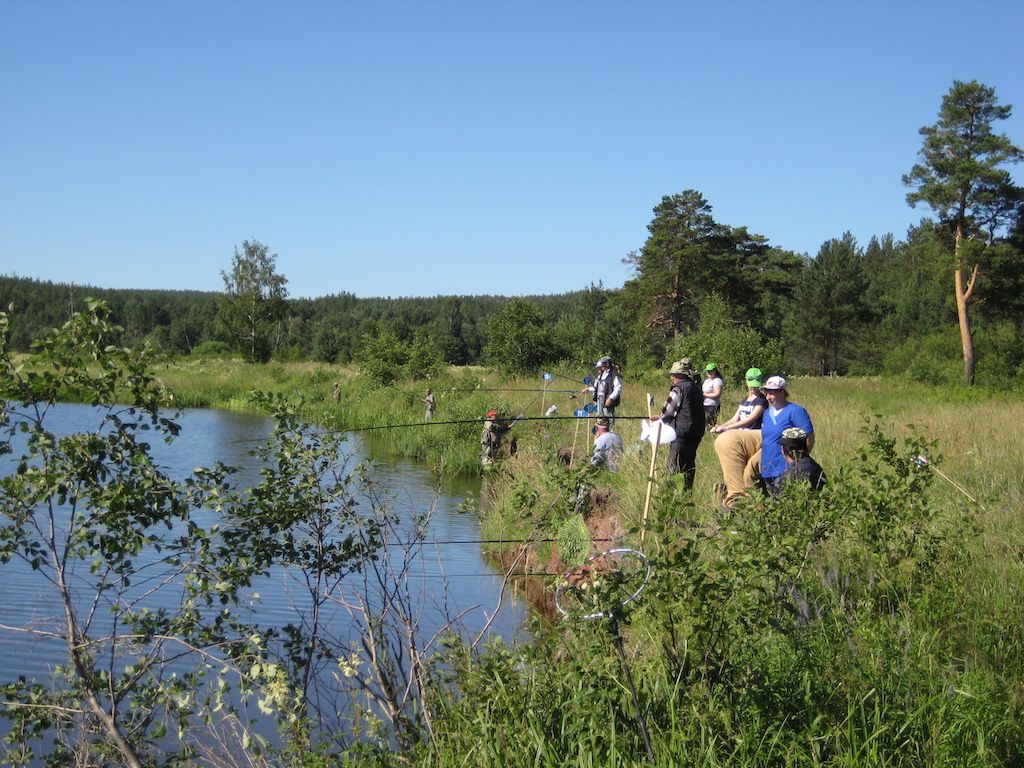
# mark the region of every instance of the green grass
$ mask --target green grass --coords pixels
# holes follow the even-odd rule
[[[717,513],[710,489],[721,478],[710,435],[701,444],[693,493],[664,478],[655,483],[643,548],[656,564],[656,580],[622,623],[625,649],[651,734],[656,766],[1024,766],[1024,525],[1020,476],[1024,461],[1024,403],[1010,396],[945,389],[889,380],[799,378],[791,381],[791,399],[808,408],[816,428],[815,456],[831,476],[830,488],[817,498],[795,492],[774,505],[755,501],[725,520]],[[537,619],[531,646],[470,651],[457,645],[440,663],[430,706],[435,736],[410,755],[374,752],[380,765],[470,766],[638,766],[647,764],[626,682],[606,624],[548,624]],[[419,397],[429,384],[438,396],[437,421],[478,420],[490,408],[537,417],[554,401],[564,415],[585,402],[559,395],[481,391],[489,387],[536,388],[536,378],[506,380],[485,370],[449,370],[435,380],[375,388],[348,368],[291,364],[261,368],[208,361],[171,366],[158,372],[180,403],[246,407],[246,392],[256,388],[305,396],[310,417],[333,429],[416,424],[423,418]],[[651,449],[637,445],[638,421],[619,419],[628,450],[617,475],[581,469],[589,453],[590,430],[571,419],[518,422],[519,454],[487,474],[482,510],[484,538],[556,536],[575,512],[573,490],[580,481],[607,490],[628,544],[639,544]],[[479,423],[371,431],[375,449],[421,458],[442,473],[478,471]],[[668,381],[654,373],[642,382],[628,382],[619,415],[646,415],[648,390],[660,408]],[[907,460],[926,444],[935,470],[917,470]],[[546,565],[551,549],[538,546],[524,559],[530,569]],[[555,459],[555,450],[576,445],[572,469]],[[728,415],[741,394],[730,388],[722,403]],[[342,383],[341,403],[329,400],[334,380]],[[972,503],[950,480],[978,499]]]

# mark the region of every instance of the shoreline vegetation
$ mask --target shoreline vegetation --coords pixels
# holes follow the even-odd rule
[[[830,476],[830,489],[819,498],[795,493],[774,504],[758,498],[725,517],[716,510],[711,486],[722,479],[709,434],[701,444],[693,495],[659,474],[667,450],[663,447],[643,546],[660,575],[629,616],[626,642],[658,765],[1008,765],[1024,758],[1024,605],[1024,506],[1019,474],[1024,464],[1024,441],[1017,439],[1024,403],[1010,396],[883,379],[797,377],[791,381],[791,398],[810,410],[818,437],[814,454]],[[459,693],[439,696],[433,716],[447,723],[444,733],[424,743],[418,758],[425,765],[455,765],[466,754],[478,765],[639,765],[645,754],[608,634],[596,625],[551,622],[550,588],[531,584],[536,642],[528,649],[492,649],[482,657],[463,648],[451,652]],[[512,572],[551,572],[608,546],[588,539],[612,532],[618,545],[639,546],[650,448],[637,442],[640,421],[619,419],[627,451],[618,474],[588,470],[590,421],[538,420],[517,423],[518,454],[486,473],[482,539],[553,539],[529,548],[491,546],[488,554]],[[449,369],[432,380],[373,387],[349,367],[283,363],[260,367],[206,360],[165,366],[157,374],[179,404],[245,408],[245,391],[254,387],[302,395],[305,415],[326,428],[381,427],[422,422],[421,389],[434,388],[438,422],[480,419],[492,407],[506,417],[539,416],[553,403],[564,416],[587,402],[585,394],[484,391],[537,389],[540,378],[509,378],[483,368]],[[478,472],[480,423],[375,430],[375,448],[423,460],[438,472]],[[660,408],[668,380],[654,370],[640,381],[628,381],[618,414],[643,417],[649,390]],[[731,385],[722,400],[725,413],[742,393]],[[915,467],[911,459],[922,451],[934,462],[929,468]],[[334,381],[341,383],[339,403],[330,399]],[[575,440],[572,467],[563,458]]]
[[[260,645],[245,645],[241,678],[260,692],[260,711],[280,718],[281,744],[255,748],[244,737],[232,747],[251,765],[488,766],[1006,766],[1024,761],[1024,502],[1019,478],[1024,445],[1017,437],[1024,404],[1010,396],[883,379],[793,377],[790,398],[810,410],[817,437],[814,454],[829,475],[829,485],[817,496],[792,486],[774,501],[756,496],[729,512],[717,508],[711,487],[722,478],[709,434],[700,445],[694,491],[658,472],[647,519],[643,520],[651,449],[636,439],[650,392],[659,408],[669,383],[661,370],[627,379],[617,426],[627,447],[617,474],[590,469],[590,421],[540,417],[554,403],[563,417],[589,400],[533,376],[511,378],[485,368],[446,368],[430,379],[378,386],[349,366],[276,362],[258,367],[231,360],[165,360],[147,375],[127,364],[125,393],[147,392],[147,406],[242,408],[271,413],[285,428],[276,458],[289,473],[263,493],[246,519],[260,527],[265,514],[291,513],[296,482],[314,494],[319,480],[309,474],[348,429],[370,437],[375,449],[425,461],[438,475],[479,472],[480,430],[488,409],[514,420],[518,451],[484,472],[485,485],[477,504],[484,538],[518,543],[484,551],[521,580],[534,607],[531,644],[477,646],[453,636],[434,655],[390,668],[364,646],[337,660],[339,678],[371,690],[383,671],[410,693],[396,709],[357,708],[351,739],[318,736],[311,701],[295,704],[300,691]],[[610,545],[641,548],[654,570],[643,596],[608,620],[557,619],[549,608],[556,584],[601,608],[625,587],[615,568],[563,584],[556,575]],[[92,393],[119,369],[103,361],[100,371],[76,374]],[[70,355],[47,353],[84,372],[80,342],[69,336]],[[422,427],[427,386],[438,399],[434,425]],[[66,394],[62,373],[31,385]],[[722,399],[726,414],[743,393],[731,384]],[[276,528],[258,534],[262,547],[278,547]],[[332,490],[317,513],[331,526]],[[22,681],[7,697],[40,695]],[[96,361],[121,352],[96,346]],[[215,485],[200,498],[221,503]],[[305,434],[300,419],[321,428]],[[25,372],[10,364],[12,381]]]

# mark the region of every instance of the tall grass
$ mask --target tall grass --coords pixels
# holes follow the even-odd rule
[[[809,408],[817,435],[814,454],[830,476],[830,487],[816,498],[798,490],[776,503],[757,499],[728,517],[718,512],[711,490],[721,476],[710,435],[701,444],[694,491],[658,474],[649,511],[644,549],[657,565],[655,582],[620,626],[658,766],[1024,766],[1024,535],[1020,476],[1024,461],[1024,403],[1015,399],[884,380],[799,378],[790,382],[791,399]],[[396,756],[383,741],[372,760],[382,765],[475,766],[647,766],[630,697],[607,624],[534,622],[536,642],[521,648],[468,649],[456,643],[439,663],[430,707],[435,729],[413,755]],[[159,373],[183,404],[242,405],[250,389],[301,393],[312,417],[329,428],[356,429],[379,450],[424,458],[439,472],[479,471],[479,422],[488,409],[536,418],[553,402],[563,416],[587,401],[564,393],[484,392],[487,388],[532,389],[543,385],[533,378],[507,380],[485,370],[448,370],[435,380],[374,387],[346,367],[289,365],[252,368],[207,362],[166,368]],[[522,420],[514,426],[520,453],[487,472],[482,510],[485,538],[551,537],[578,508],[578,486],[607,490],[626,544],[638,545],[648,482],[650,446],[638,444],[639,417],[646,417],[648,390],[661,408],[668,378],[654,372],[641,381],[627,382],[616,428],[626,441],[626,455],[617,474],[585,469],[591,443],[590,422],[554,419]],[[432,386],[438,399],[437,421],[467,421],[421,427],[425,386]],[[550,559],[550,544],[526,553],[526,568],[541,568]],[[722,412],[729,415],[741,393],[727,389]],[[571,468],[555,455],[575,445]],[[933,463],[917,468],[910,459],[923,451]],[[342,382],[341,402],[329,399],[334,380]]]

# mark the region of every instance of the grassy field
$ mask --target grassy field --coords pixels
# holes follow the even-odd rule
[[[815,456],[830,475],[830,487],[816,498],[797,488],[779,501],[755,500],[728,516],[718,512],[711,489],[721,478],[710,435],[701,444],[695,489],[686,493],[678,481],[658,479],[643,544],[657,574],[641,602],[622,619],[621,636],[651,744],[650,758],[641,738],[636,709],[608,622],[553,623],[537,618],[530,647],[471,650],[454,645],[438,667],[441,684],[432,694],[433,736],[411,756],[376,750],[366,764],[595,766],[678,765],[725,766],[1024,766],[1024,525],[1020,476],[1024,461],[1024,402],[1012,396],[882,380],[809,378],[790,381],[791,400],[807,407],[816,426]],[[247,407],[246,391],[257,388],[303,396],[310,418],[337,430],[374,427],[374,448],[422,458],[440,472],[478,471],[480,421],[490,408],[515,418],[520,452],[488,473],[482,513],[486,536],[517,538],[539,532],[556,539],[564,560],[583,558],[596,520],[635,547],[647,489],[650,448],[638,443],[639,419],[618,419],[628,451],[618,474],[588,470],[589,422],[539,418],[552,402],[564,416],[587,401],[564,393],[522,391],[543,387],[539,377],[507,380],[485,370],[451,370],[434,380],[373,387],[347,367],[277,364],[260,368],[206,361],[169,365],[158,373],[180,404]],[[619,416],[646,417],[648,391],[660,407],[669,381],[654,371],[642,381],[627,381]],[[437,421],[458,423],[418,427],[424,418],[419,399],[428,385],[437,393]],[[531,568],[551,567],[552,546],[533,549]],[[722,410],[729,415],[741,393],[727,388]],[[571,467],[556,457],[557,451],[576,446]],[[910,459],[925,450],[933,467],[916,467]],[[335,380],[342,384],[339,404],[329,398]],[[555,380],[550,389],[572,389],[574,382]]]

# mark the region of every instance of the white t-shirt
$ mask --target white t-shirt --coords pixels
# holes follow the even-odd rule
[[[710,406],[719,405],[721,394],[716,398],[709,397],[708,393],[718,388],[724,387],[724,381],[719,377],[708,379],[706,377],[702,384],[702,391],[704,395],[703,406]]]

